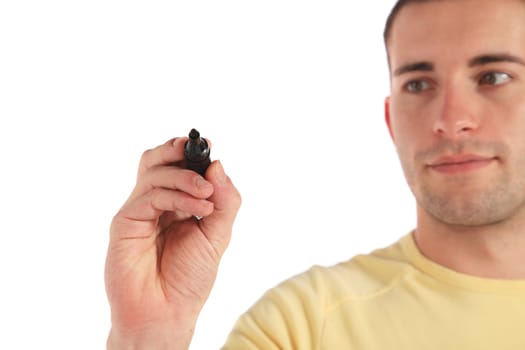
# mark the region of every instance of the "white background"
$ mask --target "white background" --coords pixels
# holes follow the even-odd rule
[[[219,349],[237,317],[267,289],[314,264],[329,265],[392,243],[413,228],[415,221],[413,198],[407,188],[383,118],[383,102],[389,91],[388,70],[382,39],[384,21],[395,0],[353,1],[295,1],[291,0],[241,1],[40,1],[8,0],[0,2],[0,349],[103,349],[110,323],[103,281],[103,270],[110,221],[134,185],[136,167],[143,151],[196,128],[213,142],[212,158],[220,159],[244,197],[234,229],[233,240],[221,264],[217,282],[199,320],[191,349]]]

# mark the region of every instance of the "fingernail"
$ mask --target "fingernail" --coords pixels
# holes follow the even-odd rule
[[[196,181],[196,185],[197,187],[202,189],[208,187],[212,185],[202,177],[197,177]]]
[[[219,183],[224,184],[227,182],[227,177],[225,173],[222,165],[220,161],[217,161],[217,164],[215,172],[216,177],[219,182]]]

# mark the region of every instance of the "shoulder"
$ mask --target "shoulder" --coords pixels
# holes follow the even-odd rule
[[[284,281],[268,291],[244,314],[240,317],[228,339],[228,346],[223,349],[287,349],[298,348],[305,349],[314,348],[321,338],[327,315],[339,310],[350,301],[376,296],[389,289],[411,266],[404,257],[403,250],[397,243],[385,248],[376,250],[368,254],[358,255],[348,260],[332,266],[322,266],[316,265]],[[257,344],[256,348],[251,346]]]
[[[330,266],[315,265],[303,272],[286,280],[268,292],[267,296],[271,297],[300,298],[315,298],[318,305],[329,307],[340,300],[354,297],[359,298],[375,295],[389,288],[402,276],[413,269],[403,249],[403,241],[409,237],[404,237],[397,242],[384,248],[377,249],[370,253],[357,255],[346,261]]]

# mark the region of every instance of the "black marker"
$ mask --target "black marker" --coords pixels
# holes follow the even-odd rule
[[[184,147],[184,155],[186,163],[186,168],[194,171],[198,173],[204,177],[206,170],[210,164],[210,149],[208,144],[205,139],[200,137],[200,133],[196,129],[192,129],[189,134],[189,138]]]

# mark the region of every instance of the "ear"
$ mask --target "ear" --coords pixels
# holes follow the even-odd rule
[[[384,105],[385,121],[387,125],[388,129],[388,130],[393,141],[395,141],[394,139],[394,135],[393,135],[391,122],[390,107],[390,96],[387,96],[385,99]]]

